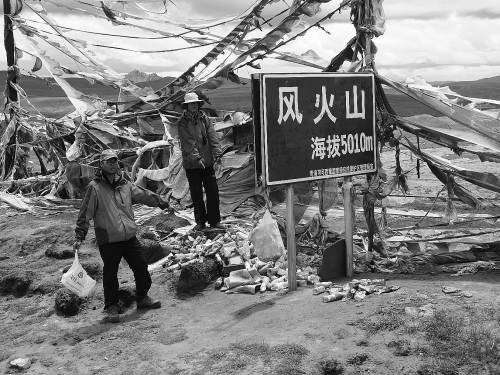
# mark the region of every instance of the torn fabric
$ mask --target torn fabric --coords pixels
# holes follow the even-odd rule
[[[266,5],[272,1],[270,0],[261,0],[244,19],[221,40],[217,44],[217,45],[213,48],[199,60],[188,68],[187,70],[174,80],[167,85],[164,89],[173,86],[180,86],[190,81],[194,75],[194,71],[199,65],[203,65],[207,66],[229,46],[232,45],[237,45],[241,42],[248,32],[251,26],[259,16]]]
[[[476,154],[481,157],[500,155],[500,150],[497,146],[497,143],[493,141],[489,138],[466,127],[460,124],[455,123],[448,125],[448,121],[439,119],[431,118],[427,115],[422,115],[409,118],[396,117],[401,127],[407,131],[456,150],[461,150]],[[493,153],[482,152],[473,150],[468,147],[463,145],[464,142],[475,145],[494,151]],[[436,124],[439,120],[439,124],[443,123],[443,127]],[[428,117],[431,121],[426,121]]]
[[[481,112],[465,108],[446,100],[437,98],[436,97],[417,89],[413,89],[400,83],[397,83],[377,74],[377,78],[383,83],[434,109],[457,122],[473,130],[478,132],[491,139],[496,149],[500,149],[500,120],[494,118]]]

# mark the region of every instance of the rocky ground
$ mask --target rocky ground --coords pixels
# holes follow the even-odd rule
[[[91,230],[79,255],[81,262],[97,283],[96,293],[88,299],[75,301],[79,311],[73,316],[65,316],[55,308],[55,300],[62,287],[60,280],[62,273],[72,262],[71,246],[77,210],[69,205],[59,209],[38,209],[33,213],[21,213],[1,204],[0,209],[0,325],[2,336],[0,343],[0,371],[7,373],[48,374],[388,374],[500,374],[500,270],[495,270],[457,277],[438,272],[411,274],[358,274],[356,278],[385,278],[388,285],[398,285],[400,289],[391,293],[367,296],[362,302],[353,300],[323,303],[321,295],[313,295],[311,287],[300,287],[293,294],[283,291],[252,295],[221,293],[209,285],[204,291],[193,296],[180,298],[175,292],[179,272],[167,273],[163,268],[153,271],[152,295],[163,302],[162,309],[138,313],[131,298],[134,277],[124,263],[119,275],[126,310],[119,325],[103,322],[102,266]],[[439,189],[427,170],[423,171],[424,179],[418,182],[413,174],[409,181],[415,195],[435,195]],[[397,207],[427,209],[433,204],[431,199],[419,198],[412,201],[396,202]],[[389,227],[401,227],[414,224],[419,218],[389,217]],[[493,200],[481,212],[498,214],[494,194],[481,192],[482,196]],[[172,219],[162,226],[164,232],[183,223]],[[435,203],[433,211],[444,211],[445,201]],[[17,363],[23,370],[9,364],[16,359],[29,359]],[[363,227],[363,215],[357,214],[357,226]],[[403,154],[405,166],[416,162]],[[468,212],[467,207],[457,204],[457,212]],[[427,218],[424,223],[431,224],[440,220]],[[481,223],[494,228],[495,223]],[[448,294],[452,287],[460,290]]]

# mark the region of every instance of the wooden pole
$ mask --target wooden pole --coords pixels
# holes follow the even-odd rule
[[[295,221],[293,212],[294,202],[294,193],[292,184],[287,184],[286,205],[287,210],[286,217],[287,246],[288,270],[288,291],[296,291],[297,287],[296,274],[296,253],[295,230]]]
[[[12,19],[10,17],[13,12],[10,0],[3,0],[4,14],[4,46],[6,51],[7,65],[6,92],[6,103],[9,109],[8,114],[5,118],[5,129],[0,129],[5,132],[11,121],[15,120],[16,112],[16,108],[18,105],[18,95],[17,90],[12,87],[10,83],[17,83],[18,77],[18,69],[16,65],[16,55],[14,39]],[[17,143],[17,136],[18,124],[16,120],[13,124],[15,128],[13,133],[7,144],[5,149],[0,151],[3,155],[0,161],[0,179],[11,177],[13,174],[17,151],[17,147],[7,147]]]
[[[353,276],[353,220],[352,183],[352,176],[348,176],[344,177],[343,188],[344,215],[345,227],[346,258],[346,276],[350,278]]]
[[[16,90],[10,86],[10,82],[17,83],[17,76],[16,57],[14,38],[12,21],[10,17],[11,12],[12,12],[10,0],[3,0],[4,14],[4,45],[6,52],[8,73],[7,74],[7,97],[10,102],[17,102],[18,98],[18,95]]]
[[[373,56],[371,52],[371,45],[372,35],[370,31],[366,31],[368,32],[365,32],[365,60],[366,70],[374,71],[373,70],[374,63],[373,59]],[[365,17],[364,24],[372,26],[371,24],[372,20],[370,19],[368,15],[372,13],[370,8],[372,5],[370,0],[365,0]]]

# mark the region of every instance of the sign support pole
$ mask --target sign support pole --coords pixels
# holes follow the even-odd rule
[[[288,273],[288,291],[297,291],[296,270],[296,253],[295,230],[295,221],[293,212],[294,202],[294,195],[293,184],[287,184],[286,201],[286,222],[287,244]]]
[[[0,132],[6,131],[12,121],[14,121],[14,131],[6,146],[16,145],[15,147],[3,150],[5,153],[0,162],[0,179],[7,179],[7,177],[12,176],[15,168],[14,165],[17,157],[17,139],[18,123],[16,117],[16,108],[19,104],[17,90],[12,87],[11,83],[17,83],[18,77],[18,69],[16,66],[16,54],[12,20],[10,15],[17,10],[17,2],[15,11],[12,8],[10,0],[3,0],[4,18],[4,45],[6,53],[7,63],[7,72],[5,96],[7,105],[9,105],[9,115],[5,117],[4,130],[0,124]]]
[[[256,145],[260,140],[262,147],[262,174],[265,187],[279,185],[286,189],[286,217],[288,285],[290,291],[297,290],[295,226],[293,211],[294,195],[293,184],[305,181],[317,181],[332,178],[344,177],[344,207],[346,254],[346,263],[340,267],[348,277],[353,278],[353,236],[355,220],[352,176],[376,172],[376,144],[374,76],[372,72],[358,72],[356,73],[270,73],[260,75],[260,114],[261,124],[259,140],[259,130],[255,131]],[[332,135],[339,146],[327,154],[325,144]],[[321,111],[318,104],[311,107],[314,97],[318,98],[321,91]],[[334,98],[333,93],[327,86],[336,88],[343,95]],[[333,130],[330,122],[340,120]],[[257,177],[259,172],[256,167]]]
[[[4,45],[6,53],[8,70],[7,75],[7,85],[6,83],[7,98],[8,102],[18,102],[18,97],[17,90],[10,86],[10,82],[17,83],[17,68],[15,67],[16,61],[16,56],[14,39],[13,26],[10,16],[12,12],[11,4],[10,0],[3,0],[4,14]],[[11,114],[12,116],[12,109]]]
[[[352,185],[352,177],[348,176],[344,177],[343,186],[344,217],[345,225],[345,232],[346,254],[346,276],[350,279],[353,275],[353,218]]]

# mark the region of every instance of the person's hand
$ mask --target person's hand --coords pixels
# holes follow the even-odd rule
[[[75,240],[75,242],[73,244],[73,249],[74,251],[78,251],[80,249],[82,242],[81,240]]]
[[[220,164],[222,163],[221,156],[219,156],[215,158],[215,164]]]

